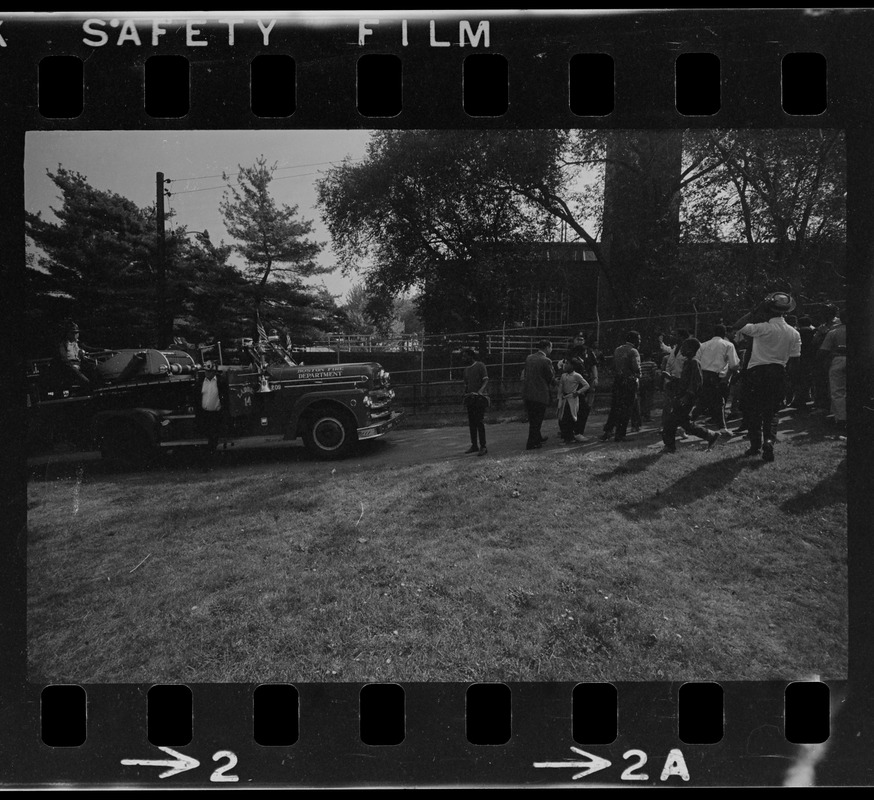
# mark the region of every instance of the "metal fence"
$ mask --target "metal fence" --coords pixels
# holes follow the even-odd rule
[[[612,379],[612,355],[615,348],[624,342],[628,331],[635,330],[641,334],[641,355],[660,363],[663,355],[659,347],[659,336],[681,328],[702,341],[711,338],[716,323],[731,324],[745,313],[746,309],[729,309],[720,311],[698,311],[676,314],[584,321],[549,327],[504,327],[498,330],[472,331],[448,334],[407,334],[395,337],[359,336],[333,336],[319,344],[325,352],[318,354],[325,362],[346,360],[358,353],[368,353],[368,360],[378,360],[390,371],[398,402],[410,412],[461,409],[463,375],[466,364],[461,350],[472,347],[488,368],[493,410],[521,404],[521,373],[527,356],[536,349],[540,339],[549,339],[553,344],[552,359],[557,362],[564,357],[577,333],[585,332],[599,355],[599,395],[609,395]],[[826,302],[804,305],[803,313],[814,318],[814,324],[818,324]],[[315,349],[308,356],[317,355]]]

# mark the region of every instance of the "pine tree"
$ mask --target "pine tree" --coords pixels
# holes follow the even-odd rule
[[[61,206],[53,211],[58,221],[50,222],[40,214],[26,214],[26,233],[37,249],[34,267],[28,271],[29,312],[36,336],[35,343],[42,350],[54,339],[64,316],[74,316],[82,329],[83,342],[110,346],[138,346],[151,343],[154,331],[155,295],[153,263],[155,246],[153,216],[123,196],[91,186],[84,175],[59,166],[56,173],[47,173],[60,191]]]
[[[300,320],[288,319],[302,313],[302,309],[316,302],[316,293],[304,285],[302,278],[331,271],[318,265],[315,260],[324,245],[306,238],[312,231],[312,222],[299,217],[297,206],[279,205],[269,191],[276,167],[268,165],[264,156],[260,156],[251,167],[240,167],[235,186],[230,185],[221,202],[220,209],[229,233],[239,243],[233,246],[245,261],[245,273],[250,283],[255,317],[271,314],[274,320],[279,316],[286,327],[299,327]]]

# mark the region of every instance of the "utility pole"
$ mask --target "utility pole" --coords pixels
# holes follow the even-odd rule
[[[158,285],[157,290],[158,320],[156,328],[157,338],[157,347],[168,346],[172,337],[172,329],[167,336],[167,282],[166,259],[165,221],[164,204],[164,173],[156,172],[156,210],[157,242],[157,265]]]

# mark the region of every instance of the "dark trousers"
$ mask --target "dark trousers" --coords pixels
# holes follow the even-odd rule
[[[731,374],[729,382],[728,401],[730,404],[731,415],[734,416],[740,413],[742,404],[741,397],[741,391],[743,371],[736,371]]]
[[[727,394],[727,383],[720,380],[718,373],[705,370],[702,374],[702,385],[701,394],[698,404],[698,409],[710,416],[713,422],[721,429],[725,428],[725,420],[724,411]]]
[[[815,407],[827,411],[830,407],[829,366],[829,362],[825,360],[816,363],[813,369],[813,373],[812,380],[813,384]]]
[[[791,404],[800,410],[807,411],[807,402],[811,399],[813,379],[813,364],[808,362],[803,362],[798,365],[796,372],[792,390],[793,394]]]
[[[633,429],[639,429],[641,425],[641,400],[639,392],[635,396],[631,410],[630,419],[630,423]]]
[[[470,435],[472,446],[481,448],[486,446],[486,441],[484,421],[485,405],[477,404],[476,406],[472,403],[467,406]]]
[[[676,391],[677,379],[665,377],[663,386],[663,390],[662,425],[662,430],[669,415],[670,409],[676,395]]]
[[[773,420],[782,403],[783,397],[785,370],[783,366],[778,364],[768,364],[747,368],[744,375],[743,406],[745,417],[749,427],[749,437],[752,449],[760,449],[763,442],[774,442]]]
[[[653,394],[654,390],[652,385],[646,386],[640,385],[635,396],[630,417],[630,421],[632,428],[639,428],[643,422],[647,422],[651,421],[651,411]]]
[[[92,385],[92,381],[84,372],[80,365],[67,362],[61,362],[62,370],[67,381],[71,382],[72,385],[78,385],[90,389]]]
[[[615,377],[611,397],[611,409],[605,429],[605,433],[614,432],[614,438],[620,439],[625,437],[635,401],[637,392],[637,379]]]
[[[198,422],[201,433],[208,439],[208,450],[212,452],[216,451],[218,445],[218,441],[222,428],[222,411],[206,411],[201,409],[198,415]]]
[[[559,428],[562,440],[568,442],[573,441],[575,421],[572,415],[569,404],[565,403],[562,414],[559,420]]]
[[[528,447],[541,444],[542,439],[541,428],[547,409],[547,405],[536,401],[524,400],[529,422],[529,430],[527,444]]]
[[[650,381],[645,382],[641,382],[638,391],[640,415],[641,420],[647,422],[651,421],[651,412],[654,393],[655,389],[654,384]]]
[[[691,421],[692,405],[684,404],[675,399],[665,410],[663,417],[662,439],[665,445],[671,449],[675,447],[675,436],[677,427],[681,428],[687,433],[708,441],[711,432]]]

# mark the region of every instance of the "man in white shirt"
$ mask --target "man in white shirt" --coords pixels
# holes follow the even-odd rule
[[[695,357],[701,366],[702,374],[701,398],[698,408],[703,412],[709,414],[714,422],[718,424],[721,433],[729,434],[725,424],[725,402],[727,398],[730,374],[739,368],[739,359],[734,345],[726,339],[726,327],[718,323],[714,328],[714,336],[702,344]]]
[[[752,338],[752,351],[745,373],[744,405],[747,410],[748,416],[750,447],[744,455],[756,455],[761,452],[763,460],[769,462],[774,460],[775,435],[773,429],[773,419],[780,406],[784,391],[785,370],[791,358],[799,358],[801,351],[801,338],[799,332],[785,322],[784,315],[794,310],[796,303],[786,292],[776,292],[767,296],[761,305],[768,317],[768,322],[751,323],[746,321],[753,312],[744,316],[736,323],[737,335]]]
[[[204,363],[205,375],[200,390],[201,397],[199,418],[201,430],[208,440],[208,451],[214,454],[216,450],[221,429],[222,416],[217,371],[213,362],[209,361]]]

